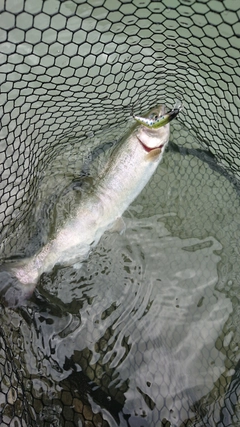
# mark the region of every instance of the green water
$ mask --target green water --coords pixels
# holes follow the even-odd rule
[[[239,246],[238,239],[240,219],[239,194],[236,186],[201,148],[201,144],[180,123],[173,123],[169,149],[152,180],[124,215],[126,229],[124,233],[106,233],[80,269],[55,267],[51,274],[43,275],[32,298],[23,307],[13,311],[2,308],[3,325],[11,323],[12,333],[9,344],[14,354],[20,357],[23,387],[30,390],[29,398],[39,426],[52,425],[63,425],[68,415],[69,425],[87,425],[85,420],[94,419],[93,425],[109,426],[215,426],[238,425],[240,414],[237,404],[238,397],[239,323]],[[100,155],[93,158],[91,153],[81,156],[74,142],[47,168],[42,180],[32,217],[31,243],[18,249],[22,253],[27,253],[50,237],[55,227],[59,227],[74,206],[81,201],[81,193],[91,186],[109,153],[100,149]],[[115,129],[96,136],[98,145],[116,139]],[[91,176],[82,180],[77,175],[85,163]]]

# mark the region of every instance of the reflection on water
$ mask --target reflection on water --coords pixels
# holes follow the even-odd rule
[[[125,215],[126,230],[124,234],[106,233],[80,269],[55,267],[51,274],[43,274],[34,297],[21,308],[14,310],[2,307],[2,348],[0,355],[4,388],[8,397],[8,408],[15,406],[15,413],[20,417],[29,416],[28,426],[35,422],[40,426],[50,425],[143,426],[214,426],[237,425],[239,413],[237,409],[239,348],[238,343],[238,302],[239,296],[237,278],[239,273],[236,234],[239,230],[239,202],[237,193],[231,183],[199,158],[170,150],[152,181]],[[16,373],[8,376],[5,369],[6,347],[10,347],[9,360],[15,357]],[[13,391],[18,394],[18,402],[24,402],[24,395],[28,397],[29,407],[17,406]],[[80,198],[78,189],[74,199]],[[175,132],[181,131],[176,123]],[[12,418],[5,408],[6,417]]]

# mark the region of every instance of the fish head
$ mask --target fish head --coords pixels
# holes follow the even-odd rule
[[[137,134],[136,135],[139,140],[143,146],[147,150],[145,151],[150,151],[158,148],[162,151],[166,146],[169,140],[170,132],[170,125],[168,122],[167,124],[158,128],[150,128],[143,125],[139,125],[136,130]],[[156,121],[158,119],[166,113],[166,108],[164,105],[160,105],[155,107],[148,112],[145,116],[147,119]]]

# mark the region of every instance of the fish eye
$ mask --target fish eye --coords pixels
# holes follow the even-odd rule
[[[151,113],[149,117],[149,119],[154,120],[152,121],[156,121],[158,118],[158,114],[154,113]]]

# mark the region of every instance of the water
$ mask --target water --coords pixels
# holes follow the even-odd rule
[[[43,275],[33,296],[23,307],[13,310],[2,307],[2,327],[8,344],[15,358],[20,361],[20,383],[27,394],[32,411],[31,417],[35,418],[38,426],[63,425],[68,420],[70,425],[87,425],[87,421],[99,426],[216,426],[238,425],[240,414],[238,406],[239,314],[238,302],[239,252],[238,238],[240,219],[239,194],[236,186],[201,148],[201,144],[180,123],[173,123],[170,147],[152,180],[124,215],[126,233],[105,233],[100,242],[80,269],[55,267],[51,273]],[[98,157],[87,151],[87,156],[78,152],[78,146],[73,143],[45,170],[29,229],[30,243],[18,248],[19,254],[28,253],[50,237],[55,227],[59,227],[74,206],[81,201],[81,194],[92,184],[109,153],[102,149]],[[116,140],[116,133],[114,129],[97,137],[99,144]],[[91,174],[83,180],[75,177],[83,169]],[[18,381],[18,392],[21,398],[19,379],[10,378],[13,383]],[[20,404],[16,410],[19,418],[23,410]],[[11,336],[7,331],[11,324]]]

